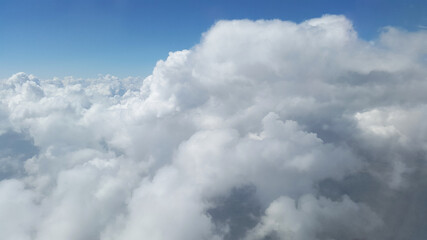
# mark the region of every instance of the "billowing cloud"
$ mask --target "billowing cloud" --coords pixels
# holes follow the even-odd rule
[[[427,185],[426,181],[427,124],[424,120],[427,114],[427,35],[426,31],[406,32],[389,27],[384,29],[379,38],[371,42],[359,39],[350,21],[343,16],[328,15],[298,23],[276,20],[246,20],[220,21],[204,34],[200,43],[191,49],[170,53],[168,59],[159,61],[149,77],[121,79],[108,75],[93,79],[57,78],[45,80],[19,72],[0,84],[0,239],[74,239],[128,240],[137,239],[294,239],[298,240],[325,239],[421,239],[426,237]]]

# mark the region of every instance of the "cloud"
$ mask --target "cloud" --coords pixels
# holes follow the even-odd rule
[[[264,239],[268,237],[283,239],[354,239],[355,236],[364,237],[368,236],[369,232],[382,224],[379,218],[362,204],[357,204],[353,202],[345,195],[341,201],[334,202],[324,198],[318,199],[311,195],[305,195],[296,200],[286,197],[281,197],[272,202],[266,210],[266,214],[258,225],[248,233],[248,239]],[[351,218],[351,221],[345,220]],[[321,226],[318,222],[322,222]]]
[[[276,20],[245,20],[219,21],[203,35],[200,43],[189,50],[171,52],[166,60],[160,60],[149,77],[121,79],[108,75],[93,79],[57,78],[44,80],[19,72],[0,84],[0,141],[11,141],[0,146],[0,201],[1,221],[7,224],[0,233],[0,239],[100,239],[105,240],[140,239],[390,239],[425,238],[427,234],[423,227],[426,195],[425,167],[427,125],[425,121],[427,103],[426,32],[405,32],[388,26],[375,42],[360,40],[350,21],[343,16],[327,15],[299,23]]]

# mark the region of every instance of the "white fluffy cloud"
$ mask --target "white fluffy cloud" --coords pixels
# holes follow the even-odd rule
[[[427,102],[427,32],[410,33],[386,27],[377,40],[369,42],[359,39],[349,20],[342,16],[327,15],[300,23],[272,20],[248,20],[220,21],[204,34],[200,43],[191,49],[170,53],[166,60],[158,62],[151,76],[145,79],[135,78],[119,79],[109,75],[93,79],[78,79],[72,78],[41,80],[32,75],[18,73],[0,83],[0,143],[6,143],[0,146],[0,239],[100,239],[104,240],[161,239],[346,239],[427,237],[422,227],[427,218],[415,213],[426,210],[427,184],[419,180],[426,177],[427,127],[425,121]],[[389,214],[397,209],[400,214]]]
[[[362,204],[357,204],[353,202],[345,195],[342,200],[334,202],[324,198],[317,199],[311,195],[305,195],[296,200],[286,197],[281,197],[272,202],[266,210],[266,213],[259,224],[248,233],[248,239],[261,239],[274,236],[280,239],[351,239],[355,236],[365,235],[383,223],[378,217]],[[353,219],[350,221],[342,221],[349,218]]]

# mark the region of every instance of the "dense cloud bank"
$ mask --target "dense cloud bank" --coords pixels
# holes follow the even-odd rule
[[[266,21],[220,21],[204,34],[200,44],[191,49],[170,53],[168,60],[158,62],[151,76],[144,79],[133,78],[121,79],[108,75],[94,79],[78,79],[72,78],[40,80],[34,76],[18,73],[0,83],[0,239],[19,240],[68,239],[72,240],[195,239],[241,239],[250,240],[273,239],[318,240],[393,239],[427,239],[427,158],[427,32],[410,33],[387,27],[375,42],[367,42],[359,39],[350,22],[344,16],[325,16],[297,24],[278,20]]]

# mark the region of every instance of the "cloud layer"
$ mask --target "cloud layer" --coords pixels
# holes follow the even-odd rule
[[[350,21],[343,16],[327,15],[299,23],[276,20],[248,20],[220,21],[204,34],[200,43],[191,49],[170,53],[166,60],[158,62],[151,76],[145,79],[133,78],[121,79],[108,75],[93,79],[78,79],[72,78],[41,80],[32,75],[17,73],[0,84],[0,239],[24,240],[64,239],[82,240],[183,239],[293,239],[297,240],[328,239],[426,239],[427,184],[426,180],[427,126],[427,33],[423,31],[412,33],[386,27],[376,41],[369,42],[359,39]]]

